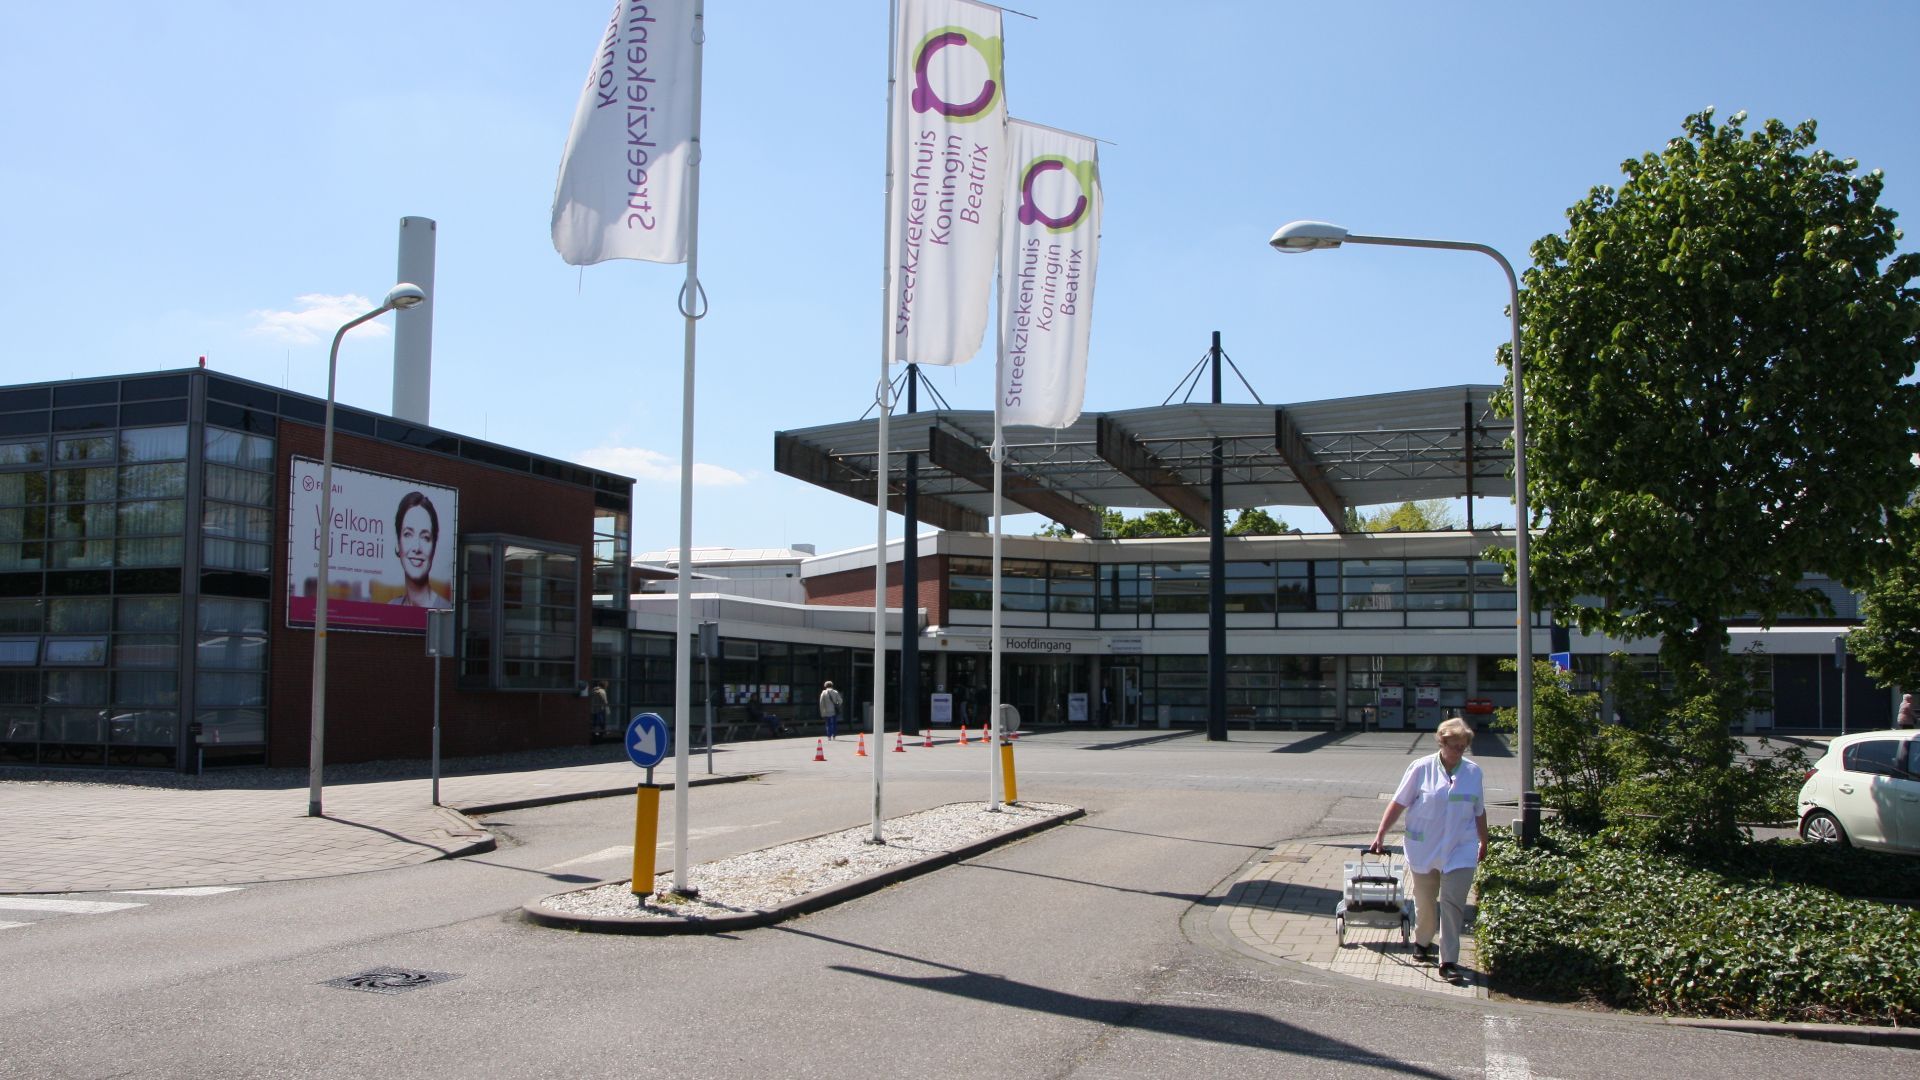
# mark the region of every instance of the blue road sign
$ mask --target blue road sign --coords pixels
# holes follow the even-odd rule
[[[1549,654],[1549,661],[1557,668],[1562,671],[1571,671],[1571,654],[1567,652],[1555,652]]]
[[[667,725],[661,717],[652,713],[641,713],[633,717],[626,732],[625,747],[628,757],[640,768],[651,769],[668,755],[669,743]]]

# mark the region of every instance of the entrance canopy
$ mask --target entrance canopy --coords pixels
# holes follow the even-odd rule
[[[1204,525],[1210,519],[1210,471],[1216,439],[1222,448],[1224,509],[1275,506],[1314,507],[1338,530],[1349,507],[1457,497],[1512,497],[1511,420],[1495,418],[1488,400],[1496,385],[1463,385],[1284,405],[1188,403],[1085,415],[1067,429],[1008,428],[1003,491],[1004,513],[1036,512],[1085,535],[1099,535],[1100,507],[1171,508]],[[889,508],[903,513],[908,454],[917,458],[919,520],[948,530],[986,531],[993,510],[992,411],[942,410],[894,415],[889,422]],[[775,468],[779,472],[872,504],[876,494],[878,420],[861,420],[787,431],[775,434]]]

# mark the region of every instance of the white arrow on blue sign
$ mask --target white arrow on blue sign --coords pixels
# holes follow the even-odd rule
[[[633,717],[626,733],[625,746],[628,757],[639,767],[651,769],[668,755],[668,730],[665,722],[658,714],[642,713]]]

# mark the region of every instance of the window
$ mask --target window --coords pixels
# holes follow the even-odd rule
[[[1888,739],[1872,739],[1850,745],[1843,751],[1843,768],[1850,772],[1894,776],[1901,775],[1899,763],[1900,740]]]
[[[463,683],[500,689],[573,690],[577,679],[580,644],[580,558],[575,549],[516,539],[477,537],[462,546],[462,616],[460,670]]]
[[[1346,560],[1340,565],[1343,579],[1344,611],[1396,611],[1405,609],[1406,571],[1402,559],[1383,560]]]
[[[271,437],[208,426],[204,432],[203,494],[201,528],[201,560],[207,568],[264,573],[270,569],[273,489],[271,481],[275,442]]]

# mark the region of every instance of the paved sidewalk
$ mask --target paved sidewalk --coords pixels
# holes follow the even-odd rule
[[[1415,963],[1410,946],[1401,945],[1399,930],[1348,926],[1344,948],[1337,943],[1333,914],[1342,894],[1344,862],[1356,859],[1371,839],[1371,834],[1283,842],[1241,877],[1211,917],[1216,935],[1242,953],[1262,959],[1290,961],[1379,984],[1470,999],[1487,997],[1484,975],[1479,971],[1471,930],[1471,909],[1459,961],[1466,977],[1456,984],[1442,979],[1435,965]]]
[[[440,807],[430,805],[431,782],[425,778],[327,785],[323,793],[324,818],[307,817],[308,788],[182,790],[63,781],[0,781],[0,893],[56,893],[239,884],[366,872],[490,850],[495,841],[466,815],[510,807],[631,792],[642,774],[623,758],[617,762],[442,777]],[[670,761],[655,771],[656,783],[672,783]],[[697,756],[693,777],[696,786],[709,781]]]

